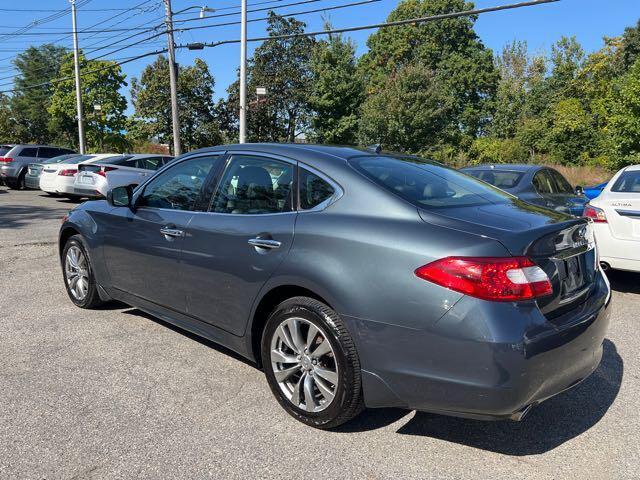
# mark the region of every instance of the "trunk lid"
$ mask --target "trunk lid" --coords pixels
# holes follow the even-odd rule
[[[600,198],[596,205],[604,210],[606,215],[610,230],[613,237],[622,240],[640,240],[640,193],[620,193],[608,192],[606,196]]]
[[[553,294],[536,300],[543,314],[549,319],[562,315],[587,300],[595,284],[595,276],[597,261],[592,229],[590,224],[585,218],[574,218],[562,213],[535,206],[519,200],[514,200],[506,203],[464,207],[451,207],[439,209],[419,210],[420,217],[426,222],[491,239],[498,241],[514,256],[528,256],[545,271],[553,286]]]

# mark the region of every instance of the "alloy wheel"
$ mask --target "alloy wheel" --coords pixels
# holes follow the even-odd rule
[[[65,277],[71,293],[76,300],[80,301],[84,300],[87,295],[89,288],[89,275],[88,264],[86,256],[78,246],[74,245],[67,250],[65,261]]]
[[[270,354],[272,370],[280,388],[284,395],[294,406],[307,412],[320,412],[329,407],[335,397],[339,382],[338,367],[333,349],[325,333],[319,328],[309,321],[298,317],[293,317],[285,320],[277,327],[272,337]]]

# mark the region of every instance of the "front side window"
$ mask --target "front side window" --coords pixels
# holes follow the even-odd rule
[[[206,156],[186,160],[165,171],[148,183],[137,203],[138,206],[179,210],[198,210],[199,201],[203,185],[217,157]]]
[[[228,162],[213,199],[210,212],[232,214],[263,214],[282,213],[292,210],[292,190],[294,166],[288,163],[261,157],[239,155],[231,158]]]
[[[612,192],[627,193],[640,193],[640,170],[636,170],[634,171],[628,171],[621,174],[614,184],[611,189]]]
[[[456,207],[504,203],[511,201],[514,197],[501,190],[479,181],[472,177],[430,161],[414,157],[369,156],[350,158],[349,163],[357,170],[385,189],[392,192],[416,206],[422,208],[433,208]]]
[[[312,209],[332,197],[335,192],[334,188],[326,181],[317,175],[302,168],[301,167],[299,175],[300,210],[305,210]]]

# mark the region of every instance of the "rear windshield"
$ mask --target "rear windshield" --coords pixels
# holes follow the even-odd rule
[[[351,158],[350,162],[353,167],[379,185],[418,207],[423,208],[437,208],[471,206],[510,202],[514,197],[504,192],[457,171],[427,160],[414,157],[368,156]]]
[[[515,188],[518,184],[523,176],[523,172],[500,170],[465,170],[462,172],[473,176],[483,181],[502,189],[506,189]]]
[[[107,157],[100,160],[100,163],[109,164],[115,164],[113,165],[121,164],[128,160],[132,158],[132,155],[119,155],[117,156]]]
[[[60,163],[67,160],[72,159],[76,157],[80,157],[80,155],[76,154],[66,154],[64,155],[60,155],[46,160],[40,163],[47,164],[51,164]]]
[[[633,171],[629,171],[622,173],[620,177],[615,182],[611,189],[612,192],[635,193],[640,193],[640,170]]]

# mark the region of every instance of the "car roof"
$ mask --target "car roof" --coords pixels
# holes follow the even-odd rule
[[[267,153],[286,156],[291,155],[297,155],[313,153],[325,156],[330,156],[344,160],[357,156],[377,155],[375,152],[363,148],[352,146],[327,145],[299,143],[246,143],[242,144],[231,144],[205,148],[190,153],[227,150],[228,151],[236,151],[249,150],[262,153]],[[391,152],[380,152],[378,155],[389,155],[394,154]]]
[[[544,168],[547,168],[538,165],[522,164],[482,164],[480,165],[465,167],[460,170],[465,171],[469,170],[498,171],[508,171],[521,172],[523,173]]]
[[[639,171],[640,169],[640,164],[636,165],[632,165],[625,168],[624,171]]]

